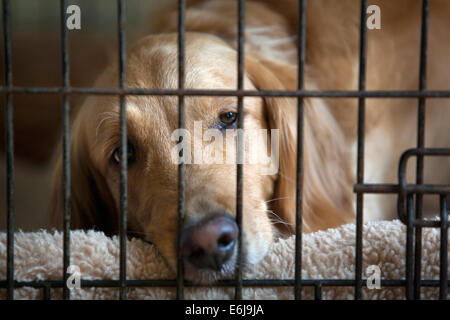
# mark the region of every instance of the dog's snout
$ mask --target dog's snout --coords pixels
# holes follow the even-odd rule
[[[226,262],[230,259],[233,254],[234,248],[237,241],[239,231],[234,219],[226,215],[216,215],[206,218],[194,225],[184,229],[181,241],[183,257],[199,269],[210,269],[219,271]]]

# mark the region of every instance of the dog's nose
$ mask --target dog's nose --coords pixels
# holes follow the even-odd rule
[[[181,242],[183,257],[192,264],[200,269],[210,269],[219,271],[222,267],[231,257],[233,253],[235,245],[237,241],[239,230],[233,218],[227,215],[215,215],[206,218],[194,225],[186,228],[183,230]]]

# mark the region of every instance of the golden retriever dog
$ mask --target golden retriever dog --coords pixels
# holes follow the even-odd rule
[[[233,275],[236,258],[238,235],[242,231],[244,267],[259,263],[276,238],[294,231],[297,139],[297,98],[244,97],[244,130],[267,130],[269,138],[252,140],[256,150],[267,151],[275,143],[279,159],[276,172],[264,175],[260,169],[273,165],[273,159],[268,163],[243,163],[243,228],[239,231],[234,220],[236,208],[236,161],[217,163],[186,163],[186,203],[182,245],[187,278],[197,281],[208,281]],[[178,100],[176,96],[135,96],[126,96],[128,140],[128,231],[154,244],[171,268],[176,266],[178,163],[173,159],[177,149]],[[357,98],[306,98],[304,102],[304,146],[303,232],[310,232],[355,222],[355,199],[353,188],[356,178]],[[118,232],[119,210],[119,98],[112,96],[91,96],[83,104],[73,122],[71,139],[72,205],[72,228],[95,228],[110,233]],[[360,0],[310,0],[307,9],[305,90],[358,90]],[[246,4],[244,89],[249,90],[297,90],[297,0],[248,0]],[[186,13],[186,89],[237,89],[237,2],[226,0],[188,1]],[[367,90],[418,90],[421,0],[369,1],[381,8],[381,29],[368,30]],[[366,113],[365,183],[397,183],[397,168],[400,155],[407,149],[417,145],[417,99],[385,98],[367,98]],[[127,54],[126,82],[127,88],[178,88],[176,9],[170,8],[160,14],[152,33],[131,47]],[[237,97],[187,96],[186,101],[186,133],[203,141],[203,151],[236,155],[236,144],[220,149],[214,141],[222,139],[217,135],[204,139],[210,129],[224,136],[237,131]],[[448,90],[450,86],[450,1],[431,0],[427,75],[427,90]],[[428,99],[426,103],[426,147],[448,147],[450,143],[450,104],[448,99]],[[396,196],[373,196],[365,195],[364,221],[395,218]],[[449,159],[434,160],[426,158],[425,178],[428,183],[448,183],[450,179]],[[62,208],[61,157],[57,165],[51,211],[61,222]],[[98,79],[98,87],[117,87],[118,71],[113,63]],[[425,211],[433,212],[436,198],[425,199]],[[414,182],[414,168],[408,167],[408,181]],[[195,142],[191,139],[182,146],[193,151]]]

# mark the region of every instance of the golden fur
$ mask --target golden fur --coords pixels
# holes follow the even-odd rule
[[[127,98],[128,137],[137,148],[137,161],[128,168],[128,229],[154,243],[171,266],[175,266],[177,189],[177,166],[170,160],[171,134],[177,127],[178,103],[177,97],[131,96]],[[357,116],[357,99],[305,98],[303,230],[309,232],[354,222],[354,198]],[[248,98],[244,99],[245,111],[245,128],[280,128],[280,172],[273,176],[261,176],[256,165],[244,165],[244,238],[245,260],[247,264],[257,263],[264,255],[277,235],[276,225],[282,233],[292,231],[295,223],[295,185],[297,133],[297,100],[290,98]],[[111,233],[117,232],[119,200],[119,169],[111,163],[111,155],[119,143],[118,130],[119,107],[117,98],[92,96],[83,105],[74,122],[72,132],[72,228],[98,228]],[[310,90],[356,90],[358,78],[359,36],[359,0],[313,0],[308,2],[307,23],[307,49],[305,87]],[[296,59],[297,1],[249,0],[246,7],[245,90],[295,90],[297,71]],[[186,16],[186,87],[205,89],[235,89],[237,85],[236,20],[236,2],[225,0],[189,1]],[[416,90],[418,86],[418,73],[420,33],[420,1],[413,0],[371,1],[381,7],[382,29],[368,31],[367,90]],[[405,149],[416,145],[417,99],[367,99],[366,124],[366,182],[395,183],[399,156]],[[172,8],[160,14],[161,21],[156,20],[154,34],[144,38],[129,50],[127,58],[127,86],[131,88],[177,88],[177,56],[176,11]],[[236,165],[186,165],[186,222],[191,223],[218,209],[235,215]],[[450,5],[447,1],[433,0],[431,4],[427,89],[450,89],[450,41],[448,36]],[[431,99],[427,101],[426,145],[430,147],[448,147],[450,143],[450,105],[448,99]],[[236,106],[236,97],[186,97],[186,128],[192,132],[195,119],[207,124],[213,123],[222,107]],[[395,198],[366,196],[365,220],[391,218],[395,216]],[[435,183],[448,183],[450,179],[449,159],[427,161],[426,178]],[[52,212],[61,218],[61,163],[59,159]],[[98,80],[99,86],[114,87],[117,83],[117,70],[112,64]],[[234,258],[224,268],[222,272],[232,274],[234,262]],[[191,271],[188,276],[198,278],[203,276]]]

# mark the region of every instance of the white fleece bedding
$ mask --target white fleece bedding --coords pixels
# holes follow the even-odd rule
[[[303,235],[303,252],[302,275],[303,279],[354,279],[355,225],[345,225],[338,228]],[[15,280],[25,281],[62,278],[62,233],[41,231],[27,233],[17,232],[15,236]],[[376,265],[381,269],[381,279],[403,279],[405,272],[405,252],[406,228],[399,220],[386,222],[369,222],[364,225],[363,234],[363,271],[370,265]],[[119,272],[119,237],[107,237],[102,232],[88,231],[72,231],[71,236],[71,264],[79,266],[82,279],[117,279]],[[170,272],[153,246],[138,239],[128,240],[127,275],[128,279],[174,279],[175,275]],[[294,259],[295,237],[277,241],[263,261],[244,273],[244,279],[292,279],[294,275]],[[423,233],[422,279],[439,279],[439,247],[440,235],[439,230],[426,228]],[[293,299],[293,287],[244,287],[243,294],[245,299]],[[185,288],[185,299],[233,299],[234,288],[202,287],[202,288]],[[176,289],[164,287],[147,287],[145,288],[128,288],[128,299],[174,299]],[[72,290],[71,299],[118,299],[118,288],[82,288]],[[363,289],[363,299],[404,299],[404,288],[381,287],[381,289]],[[353,299],[353,287],[323,287],[323,299]],[[42,299],[43,290],[28,287],[15,289],[15,299]],[[6,233],[0,233],[0,280],[6,279]],[[423,299],[437,299],[439,290],[435,288],[422,288]],[[303,299],[314,299],[314,292],[312,287],[304,287]],[[52,299],[61,299],[61,289],[52,289]],[[6,290],[0,289],[0,299],[5,298]]]

